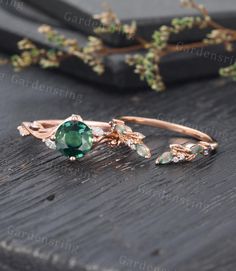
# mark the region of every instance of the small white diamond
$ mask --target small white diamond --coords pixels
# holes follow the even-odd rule
[[[146,138],[144,137],[146,136],[138,132],[134,132],[134,135],[138,137],[138,138],[142,140],[142,139]]]
[[[178,163],[179,162],[179,158],[177,157],[173,157],[172,161],[175,163]]]
[[[133,150],[136,150],[136,146],[133,142],[133,140],[129,139],[124,143]]]
[[[54,150],[56,149],[56,145],[55,142],[49,139],[47,139],[44,141],[47,147]]]
[[[29,135],[29,133],[26,129],[21,126],[20,126],[17,128],[21,136],[25,136]]]
[[[130,148],[132,144],[133,146],[133,140],[129,139],[126,141],[126,143]]]
[[[40,125],[36,122],[38,121],[33,121],[35,122],[31,123],[30,127],[34,129],[39,129],[40,127]]]
[[[92,127],[93,133],[95,136],[103,136],[104,135],[104,131],[99,127],[94,127],[93,129]]]
[[[136,150],[136,145],[135,144],[131,144],[130,147],[132,150]]]
[[[18,129],[21,136],[25,136],[25,134],[23,129]]]
[[[203,153],[205,156],[209,155],[209,151],[206,149],[206,151],[205,149]]]
[[[180,154],[178,158],[179,158],[180,161],[183,161],[185,158],[184,154]]]

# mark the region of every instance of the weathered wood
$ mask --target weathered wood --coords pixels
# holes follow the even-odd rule
[[[45,71],[35,68],[16,74],[8,66],[0,67],[0,185],[0,270],[14,271],[65,270],[122,270],[215,271],[234,271],[236,266],[235,251],[235,218],[235,180],[236,174],[235,131],[236,111],[235,106],[236,90],[235,83],[223,80],[201,81],[175,87],[160,95],[147,90],[126,94],[112,93],[106,88],[100,89],[91,85],[86,85],[55,72]],[[125,114],[155,117],[191,126],[211,133],[220,143],[219,152],[211,157],[187,164],[156,167],[154,163],[157,154],[165,150],[168,144],[177,135],[145,127],[135,127],[147,135],[146,143],[154,150],[151,160],[143,160],[125,148],[110,150],[106,147],[98,149],[79,162],[71,163],[59,154],[47,149],[44,144],[32,138],[21,138],[18,134],[16,128],[20,121],[49,118],[65,118],[73,113],[79,113],[85,118],[99,120],[109,120],[116,116]],[[44,84],[44,90],[38,86]]]

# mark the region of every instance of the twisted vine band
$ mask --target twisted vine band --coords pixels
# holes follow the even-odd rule
[[[195,143],[189,142],[182,144],[171,144],[169,151],[165,152],[156,159],[156,164],[165,164],[182,162],[187,161],[191,161],[199,156],[207,156],[218,148],[218,143],[210,136],[198,130],[169,122],[156,119],[138,117],[134,116],[124,116],[109,122],[85,121],[78,115],[73,115],[64,120],[41,120],[30,122],[23,122],[18,128],[21,135],[26,136],[30,135],[45,142],[46,146],[51,149],[58,150],[72,161],[82,158],[91,150],[101,144],[107,144],[112,147],[124,145],[137,152],[137,154],[145,158],[150,158],[151,154],[150,150],[143,142],[145,136],[139,132],[135,132],[125,123],[128,122],[160,128],[169,130],[192,137],[199,141]]]

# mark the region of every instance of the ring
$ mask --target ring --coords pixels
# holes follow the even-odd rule
[[[183,162],[187,161],[191,161],[200,156],[207,156],[213,153],[217,150],[218,146],[218,142],[207,134],[195,129],[186,126],[173,123],[156,119],[131,116],[126,116],[119,118],[126,122],[131,122],[143,125],[146,125],[154,127],[168,130],[173,131],[179,133],[183,135],[189,136],[199,141],[197,143],[187,142],[183,144],[173,144],[169,145],[170,151],[165,152],[156,159],[156,164],[165,164]]]
[[[137,152],[137,154],[145,158],[150,158],[151,154],[150,150],[143,142],[145,136],[141,133],[133,131],[125,122],[130,122],[169,130],[189,136],[199,140],[195,143],[189,142],[182,144],[170,144],[170,151],[164,153],[157,158],[156,164],[166,164],[187,161],[191,161],[201,155],[206,156],[210,154],[218,148],[218,143],[210,136],[200,131],[181,125],[156,119],[138,117],[134,116],[124,116],[117,119],[113,119],[109,122],[103,122],[83,120],[80,115],[73,115],[64,120],[39,120],[31,122],[24,122],[17,128],[22,136],[26,136],[31,135],[36,138],[42,140],[48,148],[60,151],[63,155],[67,157],[72,161],[78,160],[91,150],[101,144],[106,144],[111,147],[124,145]]]

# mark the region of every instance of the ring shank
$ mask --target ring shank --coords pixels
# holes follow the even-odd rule
[[[30,122],[24,122],[17,128],[21,130],[22,131],[23,129],[23,134],[28,135],[32,134],[31,135],[39,139],[46,140],[44,139],[50,138],[54,134],[57,129],[65,120],[36,120],[38,121]],[[111,128],[110,124],[106,122],[90,121],[82,121],[91,128],[93,128],[97,127],[102,129],[105,131],[109,131]]]
[[[212,137],[200,131],[186,126],[173,123],[157,119],[147,118],[132,116],[121,116],[120,119],[127,122],[131,122],[143,125],[146,125],[159,128],[168,130],[172,131],[189,136],[190,136],[201,141],[207,142],[209,143],[216,148],[218,144]]]
[[[39,120],[36,122],[40,124],[45,128],[49,128],[56,127],[63,123],[66,120]],[[106,129],[111,127],[110,126],[109,123],[105,122],[93,121],[86,120],[84,121],[83,122],[90,127],[98,127]]]

